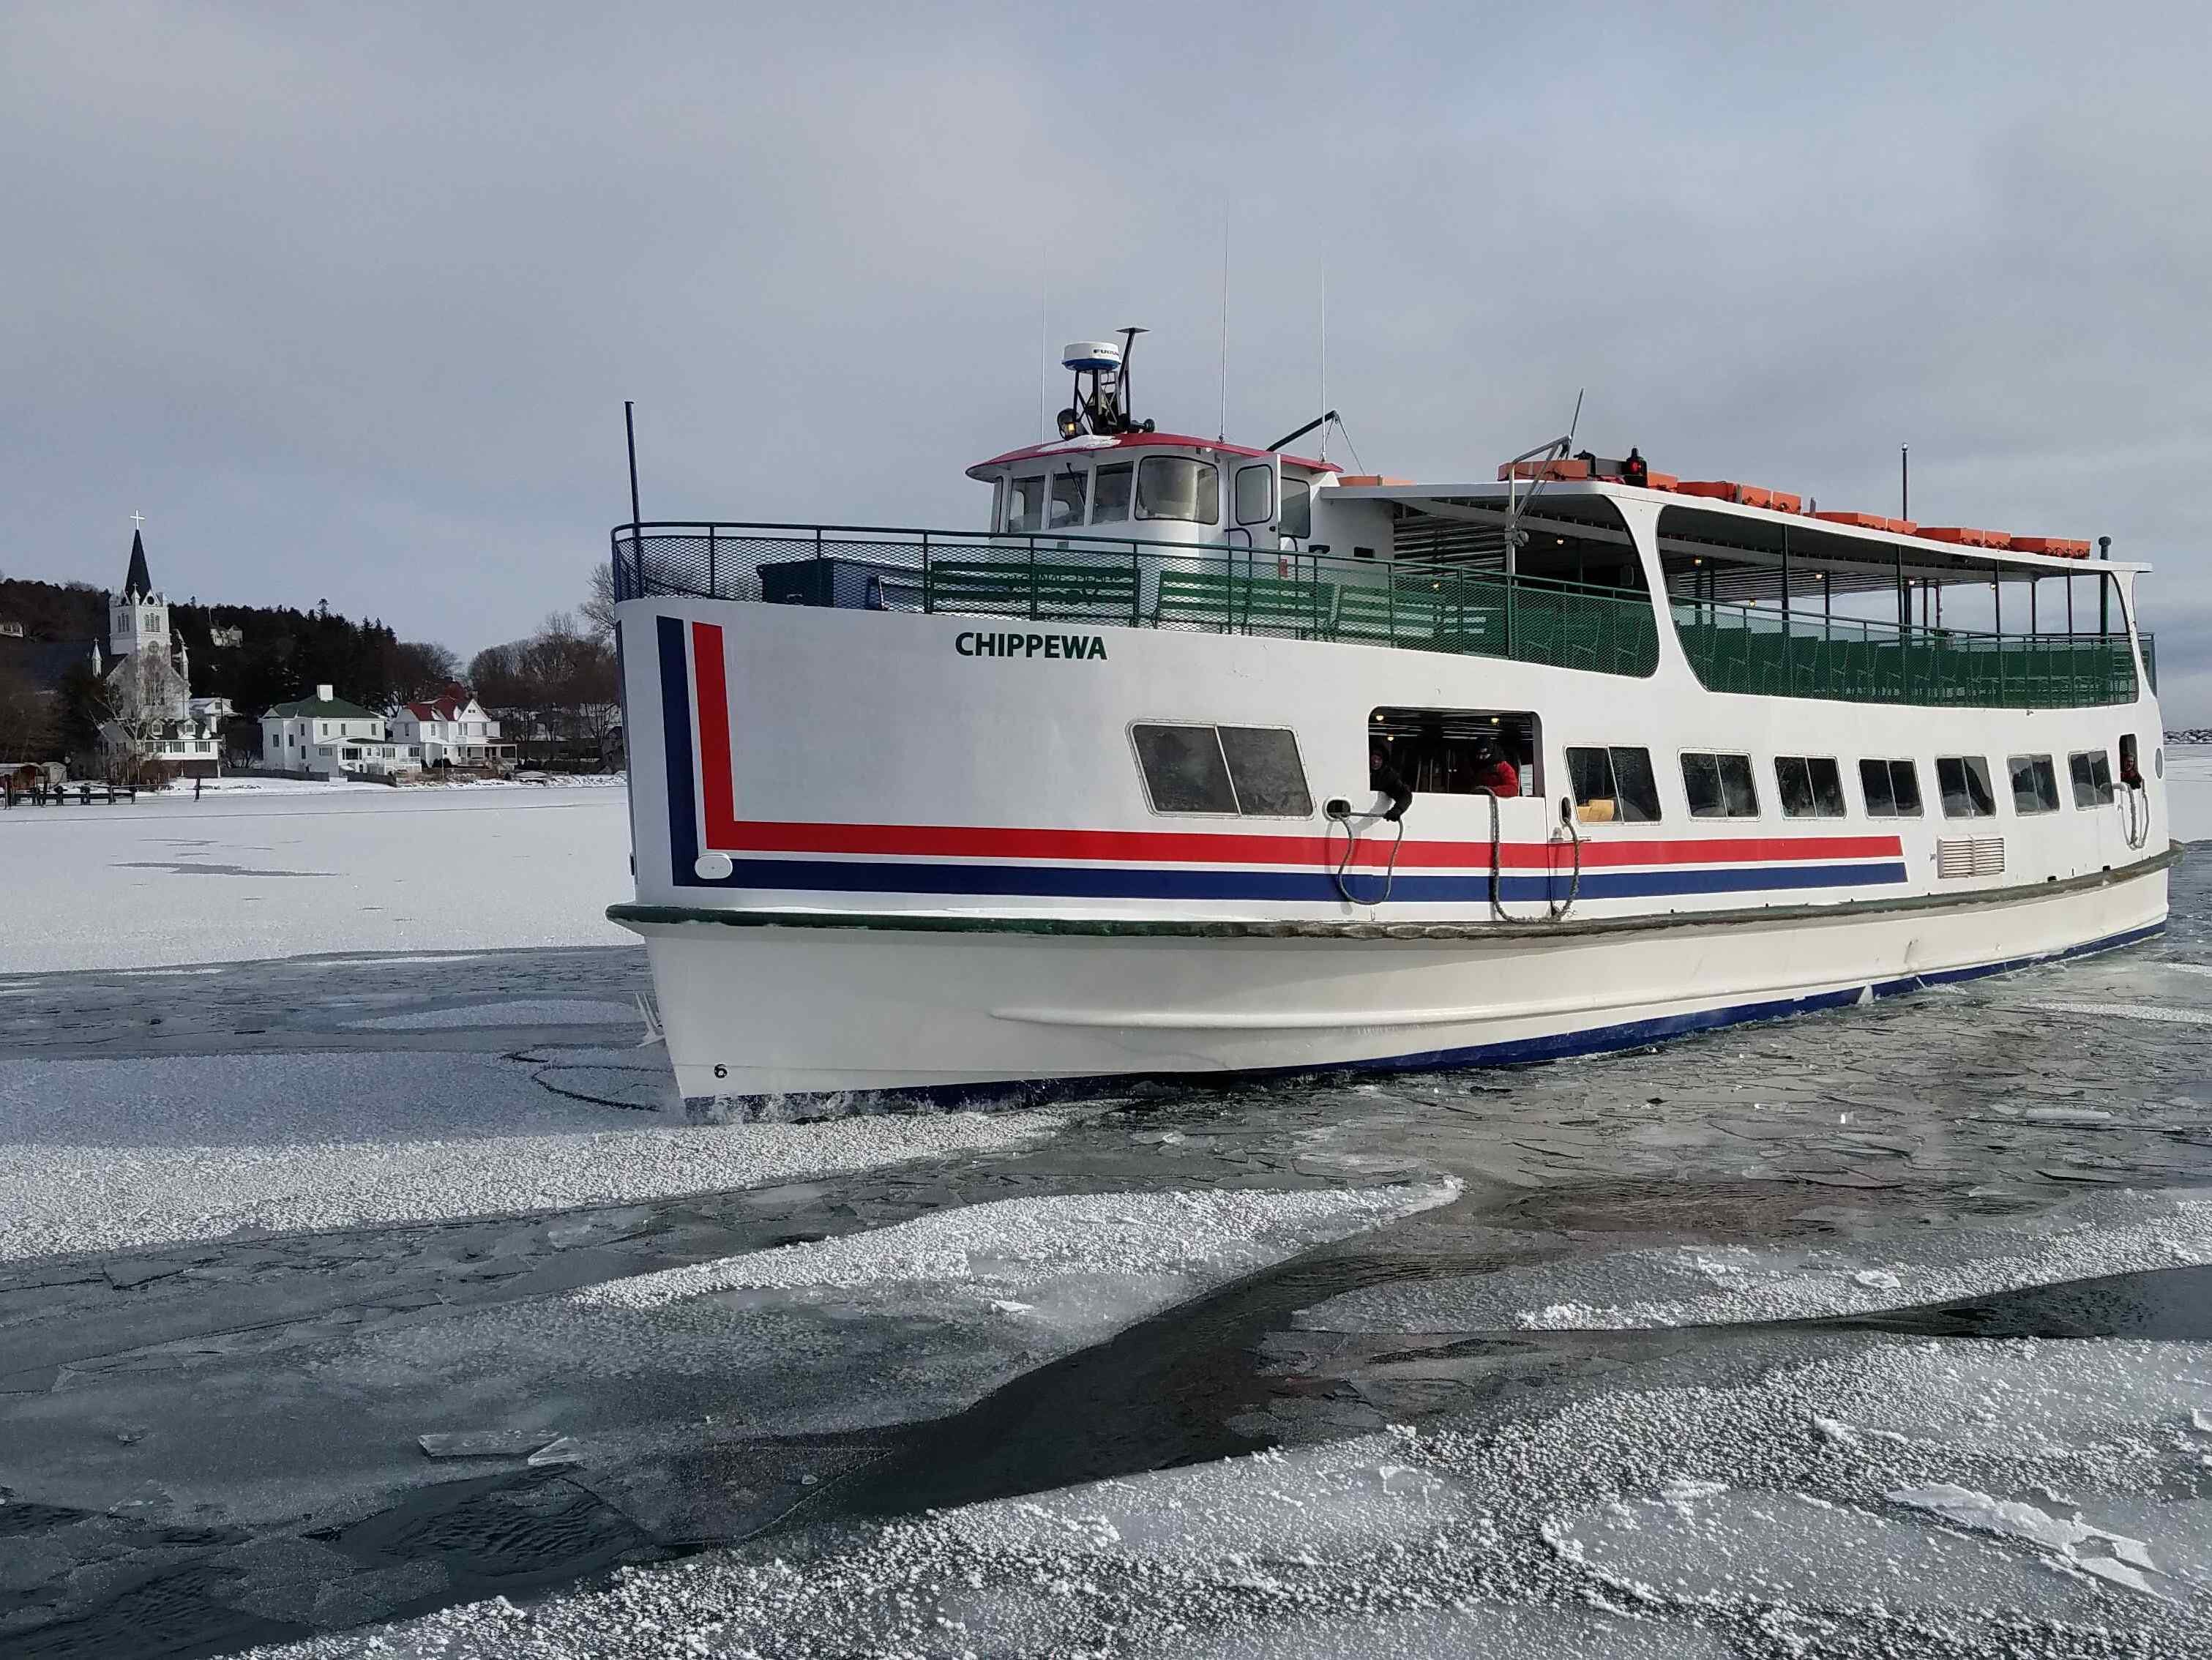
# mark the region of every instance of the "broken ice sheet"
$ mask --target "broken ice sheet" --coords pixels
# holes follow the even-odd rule
[[[532,1454],[567,1438],[552,1431],[507,1429],[427,1433],[417,1436],[418,1444],[428,1457],[438,1458],[499,1456],[520,1456]]]

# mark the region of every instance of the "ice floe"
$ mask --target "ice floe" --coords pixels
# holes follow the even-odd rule
[[[2029,1224],[1929,1229],[1851,1250],[1825,1246],[1675,1246],[1620,1252],[1483,1274],[1401,1280],[1346,1293],[1305,1312],[1302,1325],[1346,1331],[1469,1331],[1505,1329],[1619,1329],[1818,1318],[1933,1304],[2010,1289],[2136,1271],[2212,1263],[2212,1201],[2183,1195],[2100,1195]]]

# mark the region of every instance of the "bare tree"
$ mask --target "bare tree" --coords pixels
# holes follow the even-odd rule
[[[461,678],[461,666],[455,654],[445,646],[433,642],[398,642],[392,653],[391,692],[401,702],[433,697]]]
[[[596,562],[592,569],[588,595],[580,608],[587,636],[602,644],[612,646],[616,629],[615,607],[616,600],[611,564]]]
[[[189,695],[184,682],[163,650],[156,647],[139,651],[121,660],[101,684],[100,702],[106,721],[127,748],[131,769],[134,773]]]

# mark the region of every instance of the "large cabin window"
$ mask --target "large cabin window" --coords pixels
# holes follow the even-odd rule
[[[1146,456],[1140,462],[1138,471],[1137,517],[1141,520],[1166,520],[1212,525],[1219,521],[1219,471],[1212,464],[1182,457]]]
[[[1235,482],[1235,507],[1237,524],[1246,526],[1264,524],[1273,519],[1273,468],[1267,465],[1254,465],[1237,468]]]
[[[1915,763],[1909,759],[1863,759],[1858,764],[1867,814],[1872,818],[1919,818],[1923,812]]]
[[[1757,818],[1759,812],[1750,758],[1744,755],[1688,752],[1681,756],[1682,774],[1691,815],[1695,818]]]
[[[1777,757],[1775,764],[1781,808],[1785,818],[1842,818],[1847,815],[1838,766],[1832,757]]]
[[[1981,757],[1952,757],[1937,758],[1939,791],[1947,818],[1995,818],[1996,812],[1996,800],[1990,779],[1986,760]]]
[[[1134,465],[1128,462],[1101,465],[1097,469],[1091,521],[1093,525],[1125,522],[1129,518]]]
[[[2100,749],[2069,755],[2069,770],[2075,807],[2088,808],[2112,805],[2114,796],[2108,751]]]
[[[1130,729],[1148,799],[1154,812],[1291,818],[1310,818],[1311,800],[1294,733],[1289,729],[1140,722]]]
[[[2056,812],[2060,805],[2054,765],[2050,756],[2012,756],[2007,759],[2016,814],[2029,815]]]
[[[1088,478],[1087,471],[1072,469],[1052,476],[1050,482],[1048,528],[1057,529],[1082,525],[1084,519]]]
[[[1012,478],[1007,494],[1006,530],[1013,532],[1032,532],[1042,528],[1046,480],[1041,476]]]
[[[1577,805],[1577,820],[1584,823],[1652,823],[1660,821],[1662,815],[1649,750],[1641,746],[1568,748],[1566,758]]]
[[[1311,500],[1310,483],[1306,478],[1286,476],[1283,478],[1281,486],[1282,503],[1277,527],[1280,534],[1299,539],[1308,539],[1311,534]]]

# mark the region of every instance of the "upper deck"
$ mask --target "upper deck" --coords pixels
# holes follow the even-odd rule
[[[2146,566],[1940,539],[1859,515],[1838,517],[1677,489],[1555,476],[1436,485],[1342,472],[1326,460],[1172,434],[1125,430],[1017,448],[968,470],[993,489],[986,529],[947,531],[791,524],[645,524],[617,527],[612,554],[617,599],[662,594],[1331,641],[1509,659],[1634,678],[1658,673],[1670,642],[1707,690],[1929,706],[2055,708],[2132,703],[2139,693],[2131,583]],[[2141,673],[2155,683],[2152,640],[2142,635]]]

